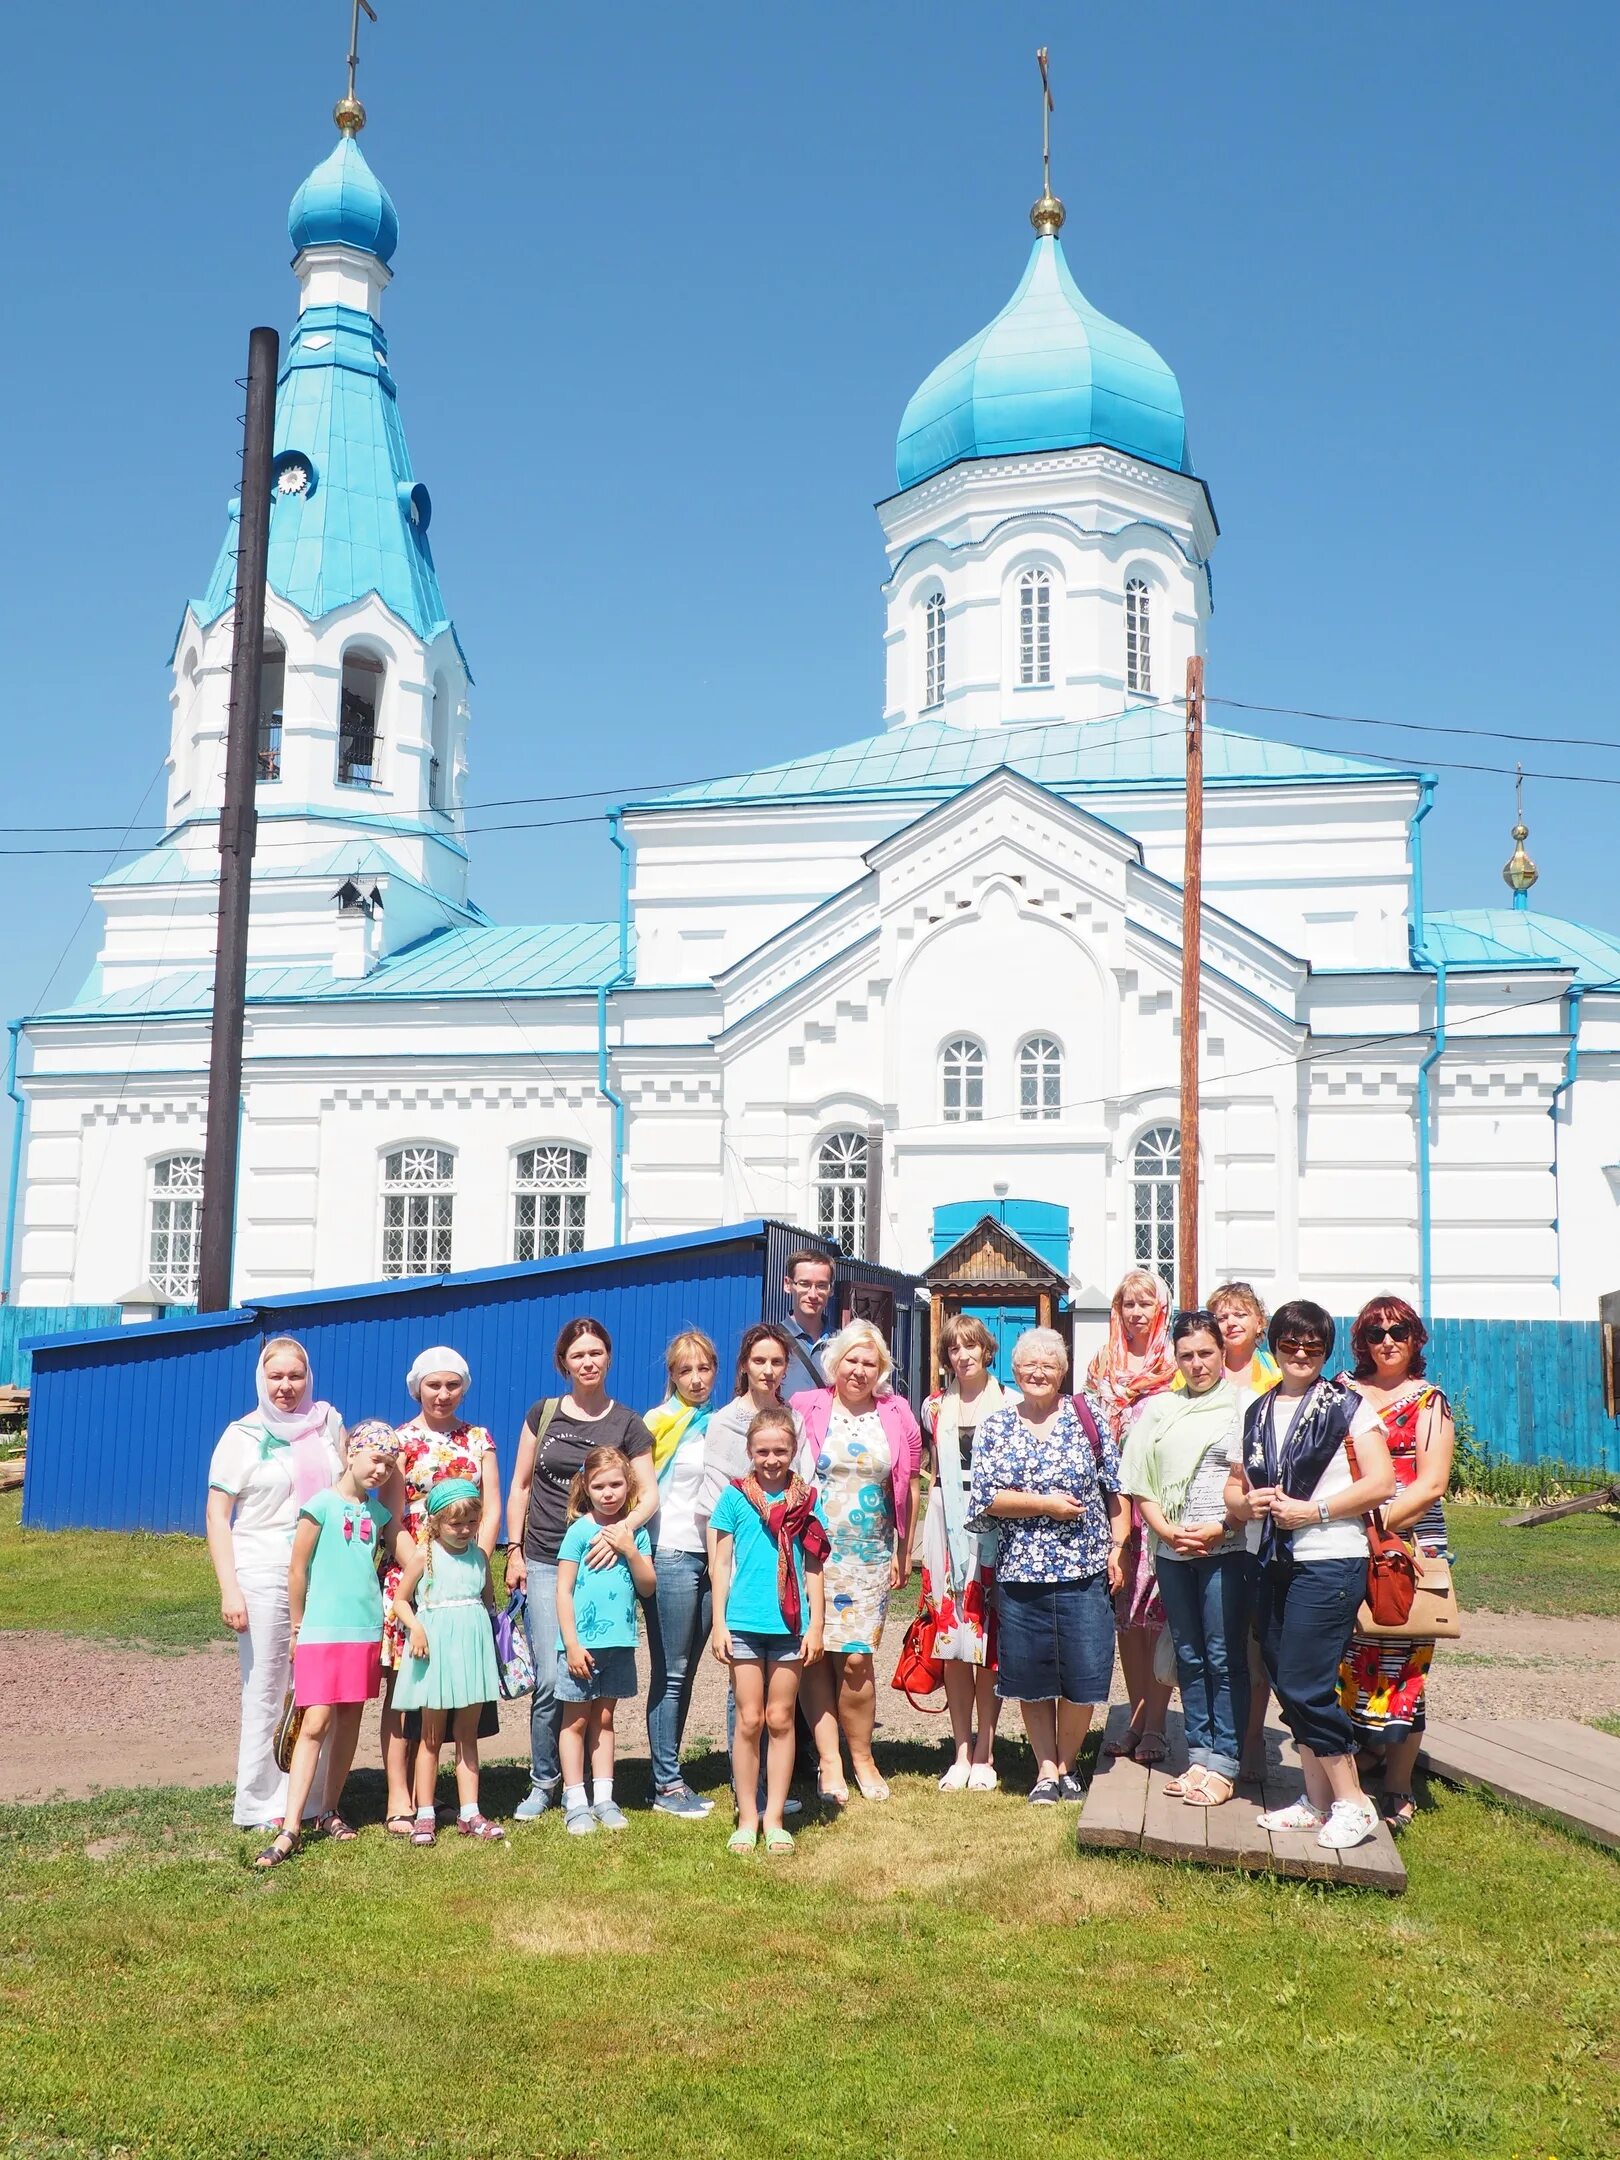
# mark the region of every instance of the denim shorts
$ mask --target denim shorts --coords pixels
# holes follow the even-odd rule
[[[801,1639],[790,1635],[728,1629],[733,1659],[737,1662],[765,1662],[788,1663],[801,1661]]]
[[[1080,1705],[1105,1703],[1111,1686],[1115,1641],[1115,1616],[1105,1577],[1100,1575],[1050,1584],[1031,1584],[997,1579],[998,1659],[995,1690],[1000,1699],[1026,1701],[1063,1700]]]
[[[634,1699],[638,1692],[635,1649],[629,1646],[611,1646],[590,1650],[595,1665],[592,1675],[586,1680],[577,1679],[569,1670],[565,1653],[557,1652],[555,1691],[555,1700],[565,1703]]]

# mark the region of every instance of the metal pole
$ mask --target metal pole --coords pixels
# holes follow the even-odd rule
[[[1203,659],[1196,655],[1188,660],[1186,683],[1186,802],[1183,894],[1180,1071],[1180,1156],[1177,1273],[1177,1301],[1184,1311],[1198,1303],[1198,1181],[1199,1035],[1201,995],[1201,861],[1203,826]]]
[[[241,487],[230,698],[220,830],[220,878],[202,1206],[198,1310],[221,1311],[230,1305],[239,1140],[239,1123],[251,874],[256,835],[255,795],[276,378],[279,364],[279,338],[275,329],[260,327],[250,333],[243,471]]]

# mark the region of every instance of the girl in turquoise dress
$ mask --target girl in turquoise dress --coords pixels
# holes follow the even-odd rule
[[[409,1553],[393,1602],[393,1615],[407,1631],[409,1653],[399,1668],[392,1701],[395,1711],[421,1710],[422,1723],[415,1767],[416,1818],[410,1842],[427,1847],[436,1842],[435,1799],[440,1753],[448,1733],[455,1747],[459,1835],[498,1841],[505,1833],[480,1812],[477,1731],[481,1707],[499,1697],[499,1680],[491,1622],[495,1604],[487,1557],[477,1542],[481,1510],[481,1489],[470,1479],[453,1476],[440,1479],[427,1495],[422,1542]]]

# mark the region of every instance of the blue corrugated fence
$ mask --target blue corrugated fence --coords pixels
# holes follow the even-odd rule
[[[31,1356],[23,1346],[30,1338],[114,1326],[120,1323],[121,1313],[117,1306],[18,1306],[0,1304],[0,1385],[26,1387],[31,1381]]]

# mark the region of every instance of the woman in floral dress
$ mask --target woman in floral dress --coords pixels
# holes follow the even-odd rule
[[[1352,1327],[1353,1371],[1346,1378],[1383,1420],[1397,1480],[1396,1493],[1382,1510],[1388,1529],[1412,1537],[1425,1555],[1445,1556],[1449,1544],[1442,1500],[1451,1474],[1455,1436],[1451,1410],[1444,1393],[1424,1376],[1424,1348],[1429,1336],[1421,1318],[1405,1300],[1388,1295],[1367,1303]],[[1365,1637],[1355,1632],[1340,1673],[1339,1699],[1361,1744],[1363,1776],[1383,1770],[1383,1811],[1393,1830],[1403,1829],[1414,1817],[1412,1779],[1425,1722],[1425,1688],[1435,1646],[1431,1638]]]
[[[922,1591],[937,1615],[936,1655],[941,1660],[954,1757],[939,1782],[941,1790],[994,1791],[997,1781],[991,1754],[1000,1705],[994,1689],[995,1654],[993,1596],[996,1532],[977,1532],[969,1526],[969,1491],[976,1438],[988,1416],[1015,1398],[1001,1388],[992,1371],[996,1342],[983,1322],[969,1313],[945,1321],[939,1347],[952,1375],[947,1385],[923,1404],[922,1425],[933,1447],[934,1474],[922,1527]]]
[[[467,1424],[458,1413],[471,1381],[470,1367],[458,1351],[440,1344],[421,1352],[406,1377],[406,1389],[420,1404],[420,1414],[398,1429],[398,1465],[404,1481],[401,1528],[420,1543],[429,1492],[442,1478],[465,1478],[478,1486],[482,1503],[477,1542],[486,1555],[493,1553],[501,1530],[501,1494],[498,1457],[488,1430]],[[386,1620],[382,1652],[385,1698],[381,1733],[387,1786],[387,1832],[409,1839],[416,1819],[411,1780],[412,1739],[404,1716],[392,1709],[393,1681],[406,1652],[405,1631],[390,1613],[402,1570],[396,1562],[386,1569],[383,1584]],[[497,1730],[493,1706],[487,1706],[479,1733]]]

